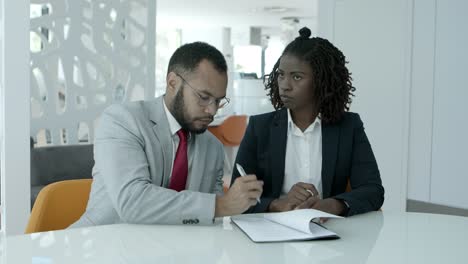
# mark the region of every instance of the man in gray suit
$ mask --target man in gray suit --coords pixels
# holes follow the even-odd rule
[[[230,100],[226,98],[227,76],[227,67],[223,55],[215,48],[206,43],[196,42],[181,46],[172,56],[170,60],[166,80],[167,86],[165,95],[150,101],[141,101],[113,105],[106,109],[100,118],[96,133],[94,148],[95,165],[93,169],[93,183],[86,211],[80,219],[70,227],[78,227],[122,223],[145,224],[212,224],[214,217],[240,214],[256,203],[256,199],[261,195],[263,182],[257,180],[255,175],[240,177],[224,196],[222,184],[224,157],[222,144],[209,132],[205,132],[215,113]]]

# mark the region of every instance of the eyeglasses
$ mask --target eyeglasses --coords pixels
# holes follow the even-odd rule
[[[188,85],[197,96],[198,98],[198,104],[201,106],[205,107],[210,105],[214,103],[215,105],[218,109],[222,108],[227,105],[230,101],[230,99],[226,97],[220,98],[216,98],[212,96],[203,95],[198,92],[198,90],[191,86],[180,74],[176,73],[174,73],[178,76]]]

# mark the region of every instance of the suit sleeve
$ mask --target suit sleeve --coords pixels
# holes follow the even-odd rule
[[[257,149],[258,145],[257,135],[255,135],[255,118],[251,118],[248,125],[242,141],[237,154],[235,163],[240,164],[245,170],[247,174],[257,174],[258,170]],[[260,200],[261,202],[250,208],[244,213],[255,213],[266,212],[270,204],[274,199],[270,197],[264,197],[262,193]],[[231,182],[231,186],[237,178],[241,177],[234,164],[232,177]]]
[[[212,193],[214,193],[218,195],[223,195],[224,193],[223,183],[224,169],[224,160],[225,162],[224,148],[222,144],[218,142],[217,143],[218,148],[216,157],[218,158],[216,164],[216,181],[214,189],[213,188]]]
[[[381,179],[379,169],[370,144],[365,132],[363,124],[358,115],[355,121],[352,154],[350,177],[351,191],[335,196],[334,198],[345,201],[349,205],[349,209],[346,215],[349,216],[357,214],[365,213],[370,211],[379,210],[383,203],[384,199],[384,190]]]
[[[186,191],[178,192],[152,184],[147,157],[145,151],[145,144],[139,131],[139,126],[130,112],[123,107],[117,105],[107,109],[100,118],[95,140],[94,153],[97,173],[103,180],[105,189],[111,200],[114,208],[124,223],[145,224],[182,224],[185,219],[192,219],[191,223],[209,224],[213,222],[215,206],[215,194]]]

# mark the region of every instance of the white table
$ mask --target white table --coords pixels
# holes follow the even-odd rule
[[[375,212],[367,214],[338,220],[331,220],[325,225],[340,235],[342,239],[334,240],[258,244],[254,243],[226,218],[218,220],[214,226],[164,226],[116,225],[6,237],[2,237],[0,243],[0,263],[168,263],[313,263],[431,263],[468,263],[468,218],[433,214],[405,213],[401,214]]]

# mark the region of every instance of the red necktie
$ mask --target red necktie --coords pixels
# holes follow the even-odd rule
[[[169,188],[175,190],[179,192],[185,189],[188,172],[187,144],[187,131],[181,129],[176,133],[179,137],[179,143],[175,157],[172,174],[170,181]]]

